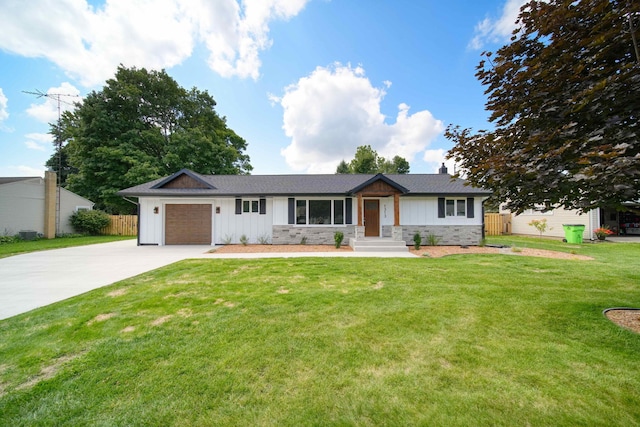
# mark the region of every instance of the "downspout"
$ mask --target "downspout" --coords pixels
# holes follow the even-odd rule
[[[122,196],[124,200],[136,205],[137,215],[137,246],[140,246],[140,206],[139,202],[136,202],[131,200],[126,197]]]
[[[485,201],[489,198],[484,198],[486,199],[481,199],[481,211],[482,221],[482,225],[481,242],[484,242],[486,238],[485,229],[485,207],[484,205]]]

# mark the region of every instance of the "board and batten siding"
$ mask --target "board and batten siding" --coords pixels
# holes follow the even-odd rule
[[[474,198],[473,207],[474,205],[474,214],[473,218],[458,216],[450,216],[442,218],[438,218],[438,197],[408,197],[400,199],[400,225],[482,225],[483,221],[482,212],[482,198],[478,197]],[[463,197],[451,196],[444,199],[460,200],[464,199],[466,201],[467,197]]]
[[[160,213],[154,214],[153,210],[155,206],[161,207],[160,199],[152,198],[140,198],[139,201],[139,244],[161,244],[162,240],[162,218]]]
[[[217,199],[211,198],[143,198],[139,199],[140,207],[140,244],[147,244],[164,245],[165,225],[165,213],[167,204],[210,204],[212,208],[212,244],[239,243],[241,236],[245,235],[250,243],[258,243],[261,238],[270,239],[272,231],[273,211],[271,199],[266,199],[266,214],[252,213],[235,214],[235,198],[221,198]],[[243,200],[258,200],[258,198],[246,198]],[[157,206],[158,213],[153,212]]]
[[[271,241],[272,232],[273,210],[273,199],[265,198],[266,208],[265,215],[258,212],[243,212],[236,215],[236,198],[222,198],[216,200],[216,204],[214,208],[214,238],[215,244],[224,244],[229,243],[238,244],[243,234],[247,239],[250,244],[260,243],[260,241]],[[255,201],[259,201],[259,197],[246,197],[241,200]],[[216,207],[220,207],[220,213],[216,213]]]

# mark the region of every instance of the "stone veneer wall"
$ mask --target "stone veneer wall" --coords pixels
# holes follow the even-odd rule
[[[409,245],[413,245],[413,237],[418,231],[422,237],[422,241],[423,245],[428,243],[427,235],[433,234],[439,238],[439,245],[480,245],[482,238],[482,225],[444,225],[438,226],[406,225],[402,227],[402,239]],[[391,237],[392,231],[392,226],[383,226],[382,237]]]
[[[344,235],[343,245],[347,243],[349,238],[355,237],[354,225],[350,225],[343,227],[304,227],[289,225],[274,225],[272,228],[272,244],[277,245],[287,245],[300,244],[303,237],[306,237],[306,244],[318,244],[335,245],[334,232],[341,231]]]

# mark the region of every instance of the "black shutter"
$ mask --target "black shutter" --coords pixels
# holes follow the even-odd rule
[[[345,224],[351,224],[353,223],[352,218],[352,198],[346,198],[345,201]]]
[[[259,200],[259,214],[263,215],[266,214],[266,199],[262,199],[264,198],[260,199]]]
[[[474,198],[467,198],[467,218],[474,218]]]
[[[289,198],[288,201],[288,224],[295,224],[295,199],[293,198]]]
[[[444,218],[445,216],[445,198],[438,198],[438,218]]]
[[[242,212],[242,199],[236,199],[235,202],[235,214],[241,214]]]

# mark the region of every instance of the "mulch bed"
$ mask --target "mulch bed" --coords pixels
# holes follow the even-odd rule
[[[628,329],[636,333],[640,333],[640,309],[613,309],[606,312],[605,316],[610,320],[620,326]]]
[[[410,246],[410,252],[418,256],[425,256],[437,258],[449,255],[468,254],[502,254],[543,257],[561,259],[584,260],[592,260],[593,258],[586,256],[554,251],[536,249],[520,248],[516,249],[510,248],[482,247],[478,246],[460,247],[462,246],[422,246],[418,251]],[[272,245],[251,244],[247,245],[226,245],[215,249],[214,253],[283,253],[306,252],[351,252],[352,248],[347,245],[343,245],[338,249],[333,245],[311,245],[307,244],[287,245]]]
[[[227,245],[217,248],[212,252],[221,254],[228,253],[283,253],[306,252],[352,252],[352,248],[347,245],[343,245],[338,249],[333,245],[313,245],[305,244],[289,245],[249,244],[247,245]]]

